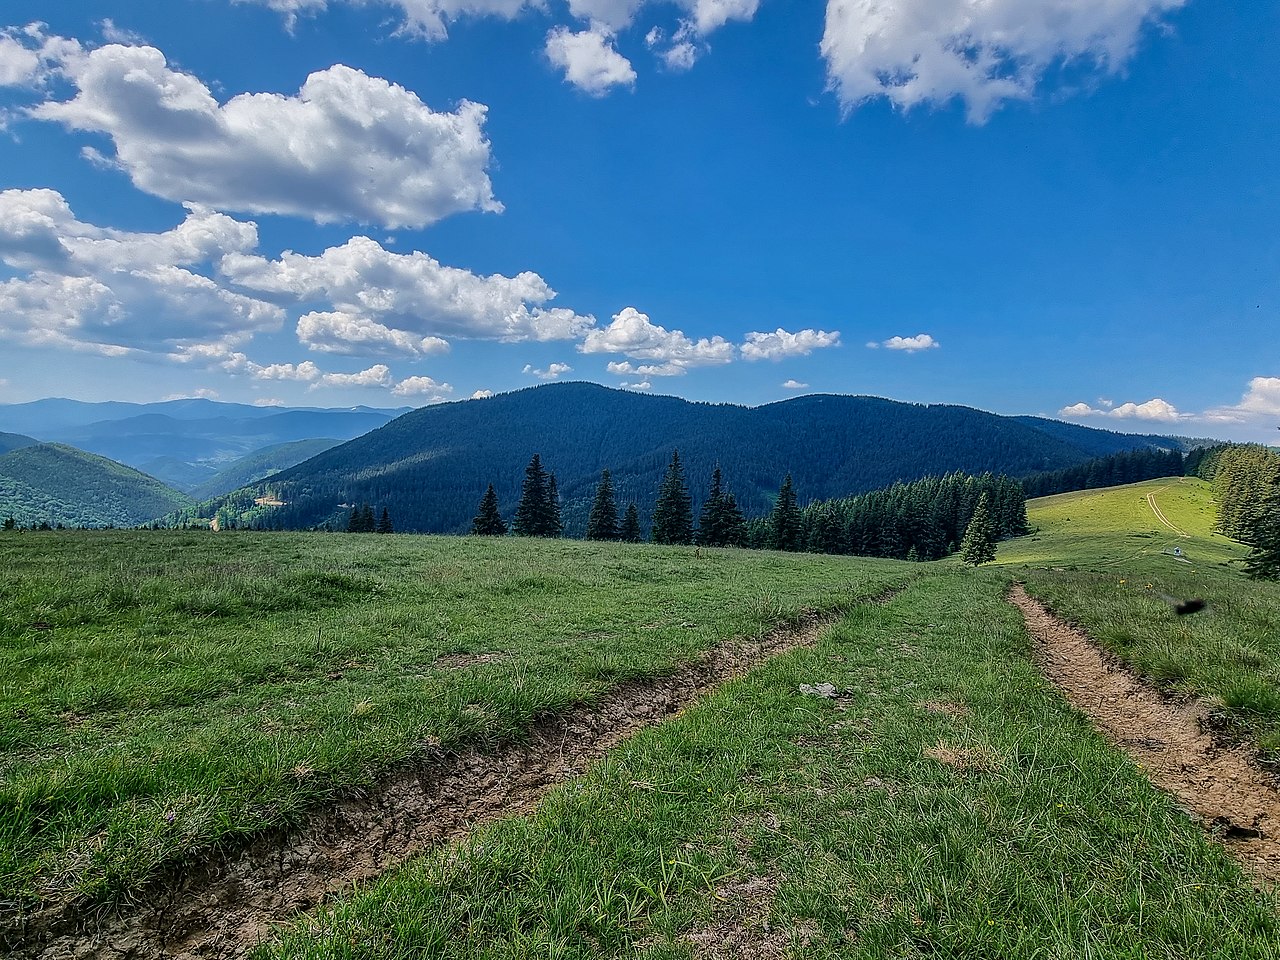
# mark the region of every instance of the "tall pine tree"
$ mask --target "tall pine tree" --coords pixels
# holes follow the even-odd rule
[[[660,489],[653,516],[651,539],[658,544],[691,544],[693,539],[692,502],[685,482],[683,468],[676,450],[673,455]]]
[[[508,527],[500,515],[498,500],[494,487],[491,482],[479,504],[477,514],[473,520],[471,532],[473,535],[488,536],[505,536]]]
[[[619,539],[618,517],[610,471],[606,468],[602,473],[588,521],[586,540],[606,540],[610,541]]]
[[[628,506],[619,533],[619,539],[628,543],[638,543],[642,541],[642,533],[636,504],[632,501]]]
[[[1246,538],[1252,549],[1245,562],[1246,573],[1253,579],[1266,580],[1280,580],[1280,480],[1273,487],[1274,492],[1263,502],[1259,516],[1247,533]]]
[[[727,502],[722,487],[722,476],[720,466],[714,468],[709,493],[701,509],[697,533],[697,541],[700,545],[711,546],[726,546],[726,512]]]
[[[788,473],[784,480],[770,517],[770,545],[773,550],[798,551],[802,546],[801,534],[802,520],[790,474]]]
[[[963,561],[975,566],[994,560],[996,555],[996,539],[990,516],[988,493],[984,492],[980,496],[961,543],[960,551]]]
[[[394,528],[390,517],[388,508],[384,506],[376,527],[376,532],[380,534],[389,534],[394,532]]]
[[[542,536],[551,537],[560,537],[563,533],[563,526],[561,514],[561,507],[557,481],[555,474],[551,472],[548,476],[547,495],[547,513],[549,520],[547,530]]]
[[[559,513],[558,500],[553,499],[554,479],[543,468],[540,455],[535,453],[526,469],[521,496],[513,523],[513,531],[519,536],[555,537],[559,535]]]

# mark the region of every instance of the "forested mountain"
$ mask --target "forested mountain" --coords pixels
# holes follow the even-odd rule
[[[869,397],[813,395],[753,408],[637,394],[584,383],[558,383],[491,397],[422,408],[281,473],[228,499],[201,507],[204,517],[233,500],[240,504],[269,493],[287,503],[265,514],[255,511],[255,522],[290,528],[346,522],[344,510],[365,503],[388,508],[398,531],[466,532],[489,482],[494,484],[504,516],[512,516],[530,454],[540,453],[544,467],[557,478],[566,534],[581,536],[602,469],[611,470],[619,508],[634,500],[646,522],[672,451],[678,448],[697,511],[715,466],[721,465],[725,486],[748,516],[767,513],[788,471],[801,502],[848,496],[927,476],[959,471],[976,475],[991,472],[1015,476],[1078,465],[1121,443],[1138,450],[1156,443],[1175,448],[1172,439],[1111,434],[1071,425],[1067,436],[1033,418],[1009,418],[959,406],[909,404]]]
[[[117,403],[91,403],[62,399],[47,399],[24,404],[0,405],[0,429],[24,432],[43,442],[63,443],[125,463],[182,490],[193,490],[243,457],[280,444],[320,438],[350,439],[382,425],[409,408],[383,409],[360,407],[338,409],[262,407],[191,398],[151,404]]]
[[[0,432],[0,454],[7,453],[8,451],[35,444],[39,442],[33,438],[17,434]]]
[[[272,445],[256,451],[234,462],[197,486],[190,490],[191,498],[198,500],[209,499],[270,476],[304,461],[343,442],[337,439],[325,438],[304,440]]]
[[[1040,417],[1021,416],[1010,418],[1089,453],[1094,457],[1103,457],[1122,452],[1148,448],[1185,451],[1194,446],[1215,442],[1195,440],[1187,438],[1147,434],[1128,434]]]
[[[190,499],[153,478],[128,467],[99,456],[59,444],[34,444],[12,450],[0,456],[0,519],[12,516],[19,525],[28,526],[41,523],[72,526],[133,526],[189,505]]]

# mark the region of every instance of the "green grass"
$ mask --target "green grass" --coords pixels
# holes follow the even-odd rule
[[[304,817],[305,811],[435,743],[498,741],[518,735],[536,714],[590,699],[625,679],[660,674],[731,635],[754,634],[807,608],[836,609],[904,582],[919,571],[909,564],[760,553],[559,542],[392,536],[155,532],[0,534],[5,586],[0,598],[0,901],[19,902],[61,893],[119,894],[134,888],[168,860],[196,848]],[[436,666],[443,655],[484,652],[506,658],[461,670]]]
[[[1273,902],[1252,890],[1226,855],[1059,698],[1032,666],[1020,617],[1004,600],[1005,576],[957,571],[919,581],[887,606],[858,608],[817,647],[777,658],[666,725],[638,734],[582,778],[555,791],[533,815],[500,822],[456,845],[424,856],[259,951],[259,960],[398,960],[421,957],[509,960],[533,956],[584,960],[601,957],[691,958],[696,941],[720,949],[711,956],[771,955],[765,945],[802,958],[960,957],[1257,958],[1280,957],[1280,929]],[[842,691],[835,701],[802,695],[798,685],[826,681]],[[966,765],[955,767],[928,755],[941,746]]]
[[[1238,561],[1248,550],[1212,532],[1214,513],[1208,484],[1191,478],[1176,478],[1044,498],[1029,503],[1029,521],[1038,534],[999,546],[998,561],[1026,580],[1027,589],[1152,679],[1184,693],[1206,697],[1219,705],[1219,715],[1243,736],[1257,741],[1268,756],[1280,760],[1280,584],[1252,582],[1241,576]],[[1208,610],[1181,618],[1174,613],[1170,601],[1196,597],[1208,601]],[[1159,522],[1146,500],[1149,493],[1169,520],[1188,534],[1180,536]],[[1171,554],[1174,547],[1182,550],[1182,559]]]

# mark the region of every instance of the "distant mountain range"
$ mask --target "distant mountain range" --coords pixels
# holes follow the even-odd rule
[[[510,516],[518,499],[525,465],[535,451],[557,478],[569,533],[580,533],[601,469],[612,470],[620,506],[634,500],[646,519],[672,451],[679,448],[696,508],[717,463],[747,515],[767,512],[784,474],[790,472],[802,501],[844,496],[948,471],[997,472],[1015,476],[1076,465],[1101,455],[1141,448],[1180,449],[1183,444],[1168,436],[1122,434],[1033,417],[1005,417],[960,406],[910,404],[869,397],[811,395],[753,408],[638,394],[587,383],[556,383],[483,399],[444,404],[415,410],[229,496],[201,504],[197,511],[206,517],[219,510],[257,524],[302,528],[328,523],[341,525],[350,505],[366,503],[388,508],[398,531],[465,532],[488,482],[495,485],[504,514]],[[269,495],[287,503],[264,510],[252,500]]]
[[[22,404],[0,405],[0,429],[15,433],[0,435],[0,452],[14,434],[22,440],[62,443],[115,460],[160,479],[176,489],[209,495],[212,478],[246,458],[283,445],[326,438],[329,445],[358,436],[388,422],[411,408],[387,409],[360,407],[341,409],[261,407],[201,399],[187,399],[145,404],[113,402],[93,403],[63,399],[47,399]],[[323,448],[315,445],[298,449],[299,461]],[[271,469],[292,465],[276,452]],[[242,474],[237,483],[247,482]]]

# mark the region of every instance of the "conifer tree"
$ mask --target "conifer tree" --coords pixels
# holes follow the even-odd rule
[[[724,545],[738,547],[745,546],[747,542],[747,526],[746,521],[733,493],[729,493],[725,498],[723,526],[724,530]]]
[[[1272,494],[1263,502],[1261,514],[1246,537],[1253,549],[1245,561],[1245,571],[1251,578],[1261,580],[1280,580],[1280,481],[1278,481]]]
[[[561,508],[557,482],[555,474],[548,474],[547,498],[547,508],[548,524],[547,531],[541,535],[549,537],[560,537],[563,533],[563,525],[561,515]]]
[[[684,478],[683,468],[677,451],[673,451],[673,456],[661,486],[654,511],[651,538],[656,544],[691,544],[693,539],[692,504]]]
[[[996,553],[996,541],[990,518],[988,495],[984,491],[979,498],[972,517],[965,532],[960,548],[961,556],[965,563],[977,566],[995,559]]]
[[[717,464],[713,472],[709,493],[700,513],[697,535],[697,541],[700,545],[711,546],[724,546],[726,542],[726,500],[722,488],[722,476],[720,468]]]
[[[471,534],[482,536],[504,536],[507,531],[507,526],[500,515],[497,495],[491,482],[479,503],[477,515],[473,519]]]
[[[514,533],[519,536],[559,536],[558,513],[558,501],[553,513],[552,504],[552,479],[543,468],[539,454],[535,453],[526,469],[521,494],[513,525]]]
[[[619,533],[619,539],[628,543],[639,543],[642,539],[642,535],[636,503],[632,502],[628,506]]]
[[[602,473],[588,521],[586,540],[619,540],[618,517],[610,471],[606,468]]]
[[[783,482],[769,520],[770,528],[770,547],[775,550],[796,551],[801,548],[801,516],[793,486],[791,476],[788,472]]]
[[[393,524],[390,517],[388,508],[384,506],[376,527],[376,532],[380,534],[389,534],[394,532]]]
[[[375,531],[376,527],[376,522],[374,512],[372,506],[368,504],[364,504],[361,509],[359,524],[360,528],[360,532],[370,533]]]

